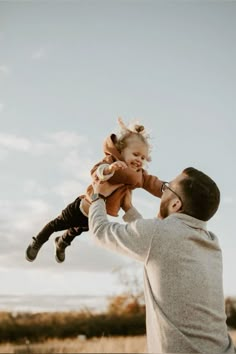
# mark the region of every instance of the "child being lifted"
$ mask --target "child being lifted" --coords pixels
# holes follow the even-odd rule
[[[124,198],[127,192],[136,188],[143,188],[152,194],[157,197],[161,197],[161,193],[162,182],[155,176],[149,175],[144,168],[146,162],[150,161],[150,150],[149,137],[145,130],[144,126],[136,124],[126,126],[119,117],[119,130],[118,134],[112,134],[104,141],[104,158],[93,167],[91,171],[92,178],[102,181],[109,181],[109,183],[114,185],[114,190],[111,195],[106,198],[106,206],[107,214],[114,216],[118,216],[119,209],[122,208]],[[29,245],[26,250],[26,259],[31,262],[35,260],[40,249],[45,242],[47,242],[52,233],[59,231],[66,230],[63,235],[55,238],[55,257],[57,262],[64,262],[65,258],[65,250],[71,243],[75,237],[88,230],[88,217],[89,207],[92,201],[100,196],[94,195],[92,185],[89,185],[85,194],[78,197],[63,210],[60,215],[45,225],[42,229]]]

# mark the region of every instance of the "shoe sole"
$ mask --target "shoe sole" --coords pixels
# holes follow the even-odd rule
[[[28,256],[27,252],[29,247],[28,247],[25,252],[25,259],[30,262],[32,262],[36,259],[37,255],[36,256],[34,259],[28,257]]]
[[[56,237],[54,240],[54,253],[55,259],[57,263],[62,263],[65,261],[61,261],[57,256],[57,245],[56,240],[60,237]]]
[[[25,255],[25,259],[30,262],[32,262],[36,259],[31,259],[27,256],[27,252]]]

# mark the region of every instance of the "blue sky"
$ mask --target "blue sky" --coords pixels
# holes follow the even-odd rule
[[[84,0],[59,2],[0,2],[0,162],[1,166],[0,185],[0,234],[1,240],[0,261],[1,293],[22,294],[40,293],[77,294],[112,294],[120,290],[114,269],[128,267],[135,272],[141,269],[139,265],[125,258],[104,250],[93,244],[86,233],[78,238],[68,250],[66,262],[60,265],[55,262],[53,254],[53,236],[43,248],[35,263],[25,262],[24,252],[31,238],[51,219],[57,216],[64,207],[85,191],[86,187],[90,182],[90,168],[103,156],[102,143],[105,137],[117,129],[117,117],[121,115],[126,122],[137,118],[150,132],[153,149],[149,172],[165,180],[172,179],[186,167],[193,166],[210,175],[220,187],[222,198],[219,211],[209,223],[209,228],[218,235],[223,252],[224,262],[224,287],[226,295],[236,295],[236,284],[234,276],[236,243],[234,221],[236,206],[235,168],[236,58],[236,26],[235,21],[236,1],[148,1],[131,0],[97,1]],[[159,206],[159,200],[140,189],[134,192],[134,204],[145,217],[155,217]],[[121,221],[122,212],[117,220]]]

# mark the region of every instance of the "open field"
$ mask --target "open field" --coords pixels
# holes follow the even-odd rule
[[[108,337],[94,338],[87,340],[83,338],[69,339],[62,340],[52,339],[40,344],[35,344],[27,343],[24,345],[16,345],[9,343],[0,345],[0,353],[30,354],[63,353],[146,353],[146,336],[139,336],[125,337],[119,336],[121,337]],[[234,342],[236,347],[236,330],[230,332]]]
[[[32,354],[61,353],[146,353],[146,336],[135,336],[133,337],[108,337],[94,338],[87,340],[81,338],[60,340],[54,339],[48,341],[41,344],[29,344],[16,346],[12,344],[6,344],[0,346],[0,353]]]

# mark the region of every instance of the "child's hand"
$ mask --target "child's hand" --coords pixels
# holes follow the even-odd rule
[[[113,163],[108,167],[108,171],[109,173],[113,173],[118,170],[127,168],[127,164],[125,162],[121,161],[117,161]]]

